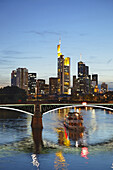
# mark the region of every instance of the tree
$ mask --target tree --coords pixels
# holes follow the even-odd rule
[[[0,89],[0,103],[15,103],[22,102],[26,101],[27,97],[25,90],[18,88],[20,87],[12,86],[11,87],[9,86],[5,87]]]

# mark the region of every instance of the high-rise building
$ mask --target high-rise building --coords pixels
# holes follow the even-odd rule
[[[78,61],[78,78],[88,77],[89,75],[89,67],[85,65],[81,60],[79,63]]]
[[[90,85],[89,72],[89,67],[85,65],[81,60],[79,63],[78,61],[78,76],[77,91],[80,93],[84,93],[82,94],[86,93],[89,93],[90,89]]]
[[[28,69],[24,68],[18,68],[17,70],[17,74],[16,83],[18,87],[24,89],[27,93],[28,91]]]
[[[70,58],[68,57],[64,59],[64,94],[69,94],[70,84]]]
[[[95,87],[96,84],[98,87],[98,74],[92,74],[92,83]]]
[[[102,82],[101,87],[101,92],[104,93],[108,91],[108,84],[107,84],[104,82]]]
[[[16,70],[13,70],[11,74],[11,86],[16,86],[16,80],[17,74]]]
[[[64,94],[64,55],[60,55],[60,57],[58,59],[58,94]]]
[[[58,78],[54,77],[50,77],[52,78],[49,78],[49,94],[54,95],[58,93]]]
[[[28,73],[28,94],[32,94],[35,95],[36,85],[36,73]]]
[[[11,74],[11,86],[16,86],[20,88],[26,90],[24,91],[28,92],[28,69],[24,68],[18,68],[17,70],[13,70]]]
[[[85,64],[81,61],[79,62],[78,63],[78,78],[83,78],[85,75]]]
[[[77,79],[75,74],[73,77],[73,88],[77,87],[76,86]]]
[[[58,94],[68,94],[68,91],[70,87],[70,59],[69,57],[65,58],[64,59],[64,55],[62,55],[60,47],[61,43],[61,39],[59,42],[59,46],[58,44],[57,49],[58,65],[58,74],[57,72],[58,76]]]
[[[43,79],[38,79],[37,82],[37,94],[44,94],[44,90],[45,80]]]

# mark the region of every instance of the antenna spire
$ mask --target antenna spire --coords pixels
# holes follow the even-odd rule
[[[61,44],[61,37],[59,37],[59,44]]]

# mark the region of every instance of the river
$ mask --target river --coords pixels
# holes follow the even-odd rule
[[[44,170],[76,170],[74,169],[81,170],[103,170],[101,169],[108,170],[113,168],[113,115],[111,112],[100,109],[96,109],[88,108],[84,109],[70,108],[72,109],[67,108],[65,109],[59,109],[43,115],[43,130],[33,130],[31,127],[31,121],[32,117],[29,115],[10,111],[6,111],[0,110],[0,170],[11,170],[15,169],[18,170],[22,169],[27,170],[33,170],[37,169]],[[64,117],[70,111],[76,111],[80,112],[83,117],[84,125],[85,129],[82,133],[76,134],[72,131],[67,130],[63,125]]]

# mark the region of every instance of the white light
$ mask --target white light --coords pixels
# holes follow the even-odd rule
[[[83,102],[82,105],[85,106],[88,104],[85,102]]]

